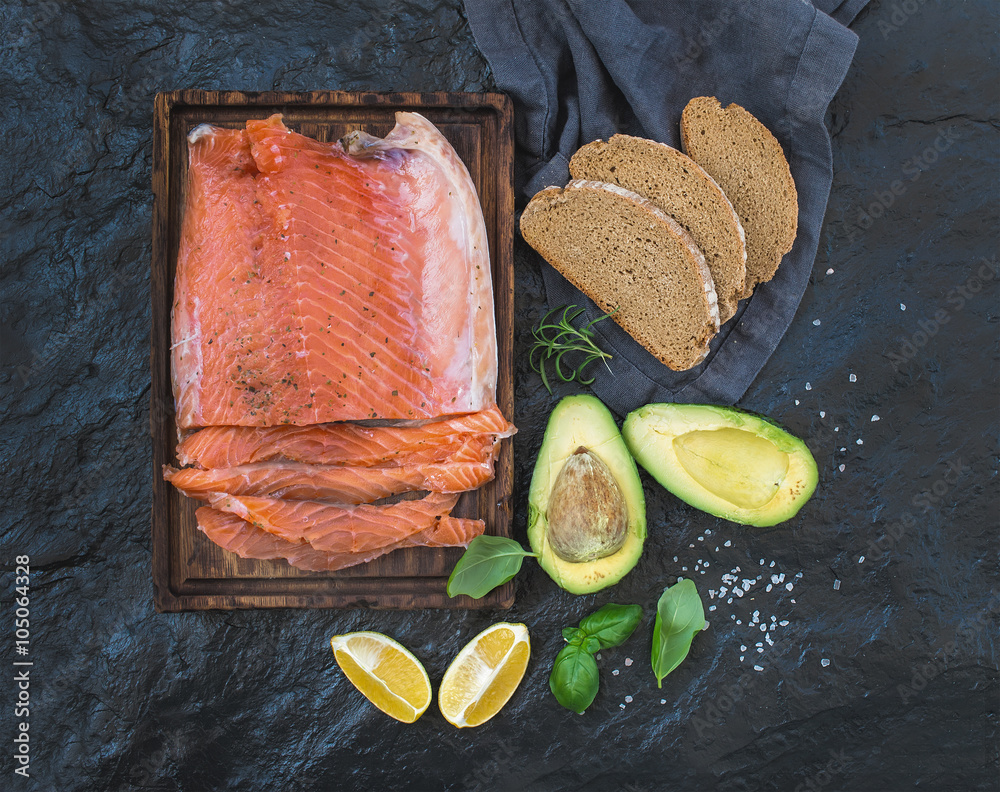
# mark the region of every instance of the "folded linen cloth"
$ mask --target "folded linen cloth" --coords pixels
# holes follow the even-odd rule
[[[785,151],[799,195],[798,239],[771,282],[761,285],[713,340],[707,360],[688,372],[669,371],[612,321],[595,325],[601,346],[613,354],[609,371],[594,369],[593,392],[620,415],[650,401],[734,403],[742,397],[789,327],[811,274],[832,179],[832,153],[824,115],[853,58],[858,37],[846,27],[868,0],[680,0],[464,0],[476,43],[492,67],[498,87],[514,98],[517,159],[515,176],[519,209],[539,189],[568,182],[568,160],[582,144],[620,132],[650,138],[680,148],[679,121],[683,108],[693,96],[715,95],[724,106],[735,102],[750,111],[774,133]],[[548,264],[542,266],[549,307],[572,303],[586,307],[581,324],[602,315],[598,308]]]

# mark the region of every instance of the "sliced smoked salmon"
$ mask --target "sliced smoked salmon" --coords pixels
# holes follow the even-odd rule
[[[309,542],[315,549],[338,553],[360,553],[394,544],[427,529],[448,516],[458,498],[457,494],[432,493],[423,498],[382,505],[342,505],[311,501],[296,501],[262,497],[215,494],[209,496],[209,503],[213,508],[234,514],[269,533],[291,542]]]
[[[494,404],[497,364],[492,287],[485,224],[470,174],[440,131],[417,113],[397,113],[397,126],[382,140],[355,132],[342,143],[326,144],[287,130],[278,116],[248,122],[245,131],[199,126],[189,136],[189,180],[183,218],[173,306],[172,370],[178,427],[304,425],[360,419],[422,419],[482,410]]]
[[[318,550],[307,542],[293,543],[265,531],[230,513],[218,511],[209,507],[201,507],[196,512],[198,527],[216,544],[245,558],[262,559],[285,559],[294,567],[311,571],[332,571],[364,563],[384,554],[400,548],[414,546],[457,547],[465,546],[474,538],[482,533],[484,526],[482,521],[446,518],[436,521],[434,525],[393,545],[388,545],[361,553],[337,553]]]
[[[209,427],[190,435],[178,446],[177,455],[181,465],[197,465],[204,468],[224,468],[277,459],[319,464],[381,465],[411,460],[418,451],[426,461],[439,461],[454,457],[460,446],[475,434],[504,438],[516,432],[494,404],[487,409],[458,417],[408,426],[367,426],[345,423],[300,427],[283,426],[267,427],[244,427],[222,426]]]
[[[493,459],[485,460],[402,465],[391,467],[360,467],[341,465],[318,465],[295,462],[264,462],[226,468],[199,469],[195,468],[177,469],[165,465],[163,476],[188,497],[206,500],[214,493],[249,495],[296,500],[321,500],[344,504],[368,503],[400,493],[422,490],[446,493],[455,493],[477,488],[493,477]]]

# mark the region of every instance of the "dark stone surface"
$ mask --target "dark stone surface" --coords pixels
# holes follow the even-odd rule
[[[156,3],[5,3],[0,21],[5,162],[2,174],[2,538],[8,663],[13,661],[14,558],[31,556],[31,780],[12,775],[14,669],[4,671],[2,789],[54,790],[530,789],[535,790],[988,790],[997,788],[997,281],[997,8],[992,1],[873,3],[853,26],[862,38],[853,67],[830,112],[836,177],[814,276],[791,330],[740,405],[768,414],[808,440],[820,466],[820,489],[794,521],[771,529],[748,530],[691,510],[645,478],[651,538],[639,566],[615,589],[582,598],[563,593],[529,560],[517,581],[517,605],[508,612],[279,611],[159,615],[153,612],[150,577],[148,397],[151,95],[172,88],[483,90],[492,84],[456,0],[371,4],[188,2]],[[412,727],[392,722],[363,701],[334,665],[327,641],[334,633],[368,628],[394,635],[423,659],[435,684],[461,645],[497,620],[525,621],[532,632],[533,656],[523,684],[502,714],[480,729],[455,731],[433,707]],[[647,619],[626,646],[603,653],[601,693],[582,718],[559,708],[546,687],[561,628],[609,600],[642,603]],[[552,398],[524,362],[531,330],[544,308],[541,278],[533,257],[517,248],[516,527],[523,540],[527,488]],[[657,691],[648,664],[653,606],[686,565],[712,612],[687,661]],[[708,599],[737,564],[743,577],[765,577],[742,598]],[[783,621],[759,655],[752,613]],[[763,591],[770,575],[783,572],[795,588]]]

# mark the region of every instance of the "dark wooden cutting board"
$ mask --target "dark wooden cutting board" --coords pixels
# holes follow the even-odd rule
[[[284,562],[243,559],[216,546],[197,529],[194,513],[199,503],[186,498],[161,478],[162,465],[175,462],[176,432],[170,374],[170,314],[187,168],[187,132],[203,122],[236,129],[248,120],[281,113],[288,128],[323,141],[334,141],[356,128],[381,137],[392,129],[396,110],[420,112],[440,129],[464,161],[478,190],[486,222],[492,264],[499,362],[497,402],[507,419],[513,418],[512,348],[513,122],[511,102],[500,94],[429,93],[256,93],[185,90],[156,95],[152,177],[154,199],[152,236],[151,427],[153,454],[152,552],[155,607],[160,611],[278,607],[317,607],[432,608],[509,607],[513,602],[513,583],[508,583],[479,600],[448,597],[445,590],[448,575],[462,551],[454,548],[410,548],[398,550],[369,563],[337,572],[317,573],[298,570]],[[501,443],[495,479],[477,491],[465,493],[452,513],[456,516],[483,518],[487,534],[510,536],[513,475],[512,441]]]

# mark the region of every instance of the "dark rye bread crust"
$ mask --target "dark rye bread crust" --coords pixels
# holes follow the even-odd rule
[[[714,285],[704,258],[688,234],[671,218],[643,197],[617,186],[601,182],[574,180],[565,188],[550,187],[533,196],[519,222],[523,238],[574,285],[590,297],[605,312],[614,311],[613,319],[662,363],[674,370],[688,370],[706,357],[709,341],[719,329],[719,316]]]
[[[668,145],[651,140],[618,134],[606,141],[598,140],[584,146],[575,153],[568,165],[573,178],[608,182],[622,187],[648,199],[678,222],[690,235],[703,254],[712,275],[719,301],[720,321],[724,323],[735,314],[746,280],[746,258],[745,235],[735,210],[718,184],[691,158]]]
[[[797,231],[798,205],[796,188],[780,144],[767,128],[745,109],[733,103],[723,110],[716,97],[696,97],[689,102],[682,114],[680,127],[683,147],[686,153],[707,171],[722,188],[735,208],[746,232],[747,254],[745,296],[749,295],[757,284],[771,280],[784,255],[791,250]]]

